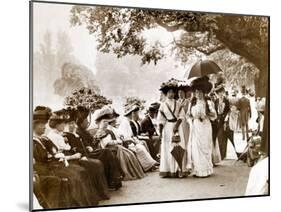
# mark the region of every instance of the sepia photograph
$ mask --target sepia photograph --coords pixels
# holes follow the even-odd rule
[[[270,196],[269,157],[269,106],[270,102],[269,75],[269,45],[270,17],[261,15],[218,13],[203,11],[176,10],[157,8],[149,8],[36,1],[30,1],[30,168],[30,210],[66,209],[160,203],[231,198]]]

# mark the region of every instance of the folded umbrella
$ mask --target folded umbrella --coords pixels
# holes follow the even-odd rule
[[[185,151],[180,145],[176,145],[171,152],[172,155],[175,159],[179,166],[182,172],[182,162]]]

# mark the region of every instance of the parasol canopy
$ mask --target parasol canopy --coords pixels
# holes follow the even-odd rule
[[[180,168],[182,171],[182,162],[185,151],[180,145],[176,145],[171,152],[172,156],[174,157]]]
[[[215,74],[219,72],[222,72],[221,68],[213,61],[211,60],[200,60],[194,64],[191,68],[188,74],[186,72],[187,79],[189,79],[195,77],[201,77],[206,76],[210,74]]]

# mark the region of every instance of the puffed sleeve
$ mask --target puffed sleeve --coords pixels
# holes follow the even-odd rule
[[[108,135],[100,140],[100,144],[102,148],[105,148],[109,145],[114,143],[114,140],[113,142],[112,138],[110,134],[106,134]]]
[[[165,104],[161,103],[157,117],[157,121],[158,125],[163,124],[161,125],[165,125],[166,121],[166,118],[164,114],[164,105]]]
[[[121,122],[121,124],[119,126],[117,131],[119,135],[125,139],[125,140],[129,139],[133,137],[133,132],[132,132],[130,124],[128,120],[127,121],[125,117]]]

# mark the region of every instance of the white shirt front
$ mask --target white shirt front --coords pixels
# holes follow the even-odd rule
[[[55,144],[58,149],[59,150],[61,151],[66,150],[70,150],[71,148],[71,146],[69,144],[65,143],[64,137],[63,137],[59,131],[55,129],[51,129],[47,135],[48,138]]]

